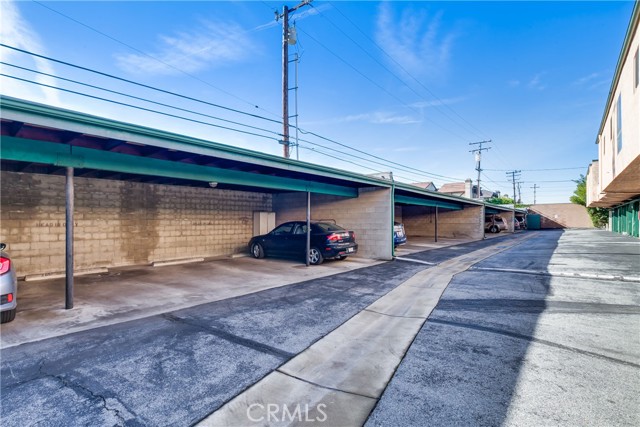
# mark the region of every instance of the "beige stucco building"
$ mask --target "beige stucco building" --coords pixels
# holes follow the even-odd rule
[[[637,2],[634,7],[617,65],[596,141],[598,148],[598,159],[593,161],[589,167],[587,175],[587,206],[611,208],[610,226],[613,231],[638,236],[638,206],[640,202],[640,49],[640,36],[638,32],[638,26],[640,18],[640,8]]]

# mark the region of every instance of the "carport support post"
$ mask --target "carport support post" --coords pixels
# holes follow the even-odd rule
[[[74,167],[66,167],[66,181],[65,185],[66,201],[66,213],[65,217],[66,223],[66,267],[65,271],[66,275],[65,300],[65,309],[73,309],[73,287],[74,283],[73,270],[74,265],[73,248],[74,220]]]
[[[438,240],[438,206],[436,206],[435,209],[435,242],[439,241]]]
[[[310,219],[311,197],[311,193],[307,191],[307,207],[306,218],[307,224],[306,247],[306,266],[308,267],[310,264],[310,258],[309,260],[310,254],[309,255],[310,250],[310,236],[311,232],[310,227]]]

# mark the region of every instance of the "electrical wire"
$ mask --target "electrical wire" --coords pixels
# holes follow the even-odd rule
[[[214,124],[173,114],[147,108],[105,98],[80,92],[69,89],[62,88],[2,73],[0,73],[0,76],[14,79],[20,81],[69,93],[119,105],[144,111],[159,114],[165,116],[227,130],[267,139],[274,140],[274,138],[268,136],[224,126]],[[343,151],[333,149],[321,144],[306,140],[301,140],[303,142],[355,158],[371,163],[387,167],[390,165],[347,153]],[[417,170],[419,173],[408,169],[399,164],[396,168],[414,175],[429,177],[430,173],[423,171]],[[153,102],[147,100],[141,99],[144,101]],[[358,166],[365,167],[363,165]]]
[[[0,64],[19,69],[50,77],[87,87],[137,100],[189,113],[237,125],[273,134],[279,137],[284,137],[281,133],[276,132],[266,129],[222,118],[167,104],[116,91],[89,84],[51,74],[12,64],[0,61]]]
[[[191,122],[218,128],[237,132],[263,138],[273,140],[275,138],[251,132],[240,130],[224,126],[214,124],[194,119],[187,118],[169,113],[164,112],[130,104],[92,95],[87,94],[51,85],[1,73],[0,76],[14,79],[20,81],[69,93],[111,103],[144,111],[158,114]]]
[[[173,92],[151,86],[88,68],[56,59],[4,44],[0,42],[0,46],[21,52],[30,55],[44,59],[67,66],[103,76],[148,89],[167,94],[191,101],[200,103],[222,109],[275,123],[280,124],[281,122],[275,120],[223,106]],[[316,137],[352,150],[392,164],[403,167],[405,166],[395,162],[389,161],[378,156],[373,155],[357,149],[329,138],[324,137],[314,132],[307,131],[298,127],[300,133],[312,135]],[[421,174],[427,176],[457,181],[461,180],[458,178],[450,177],[438,174],[435,174],[408,167]],[[281,134],[260,128],[252,127],[255,128],[281,136]],[[144,99],[148,102],[159,104],[161,103]],[[193,111],[189,110],[190,113],[201,114]],[[236,124],[239,122],[228,121]],[[215,118],[219,120],[226,120],[219,118]],[[62,78],[62,80],[71,80]],[[207,116],[211,118],[216,116]],[[167,106],[165,103],[161,105]],[[19,68],[24,68],[22,67],[15,66]],[[53,77],[58,77],[56,76],[49,75]],[[107,91],[111,90],[103,89]],[[249,125],[244,125],[250,127]]]
[[[166,94],[178,97],[203,104],[251,117],[256,118],[275,123],[281,124],[281,121],[276,120],[224,106],[173,92],[157,88],[152,86],[127,79],[74,64],[59,60],[22,49],[1,43],[0,46],[39,58],[44,59],[67,66],[85,71],[134,85]]]
[[[160,63],[210,87],[236,99],[254,107],[262,110],[272,115],[276,115],[274,113],[267,111],[256,105],[218,87],[194,75],[149,54],[116,38],[93,27],[67,15],[36,0],[31,0],[35,3],[69,20],[107,38],[132,50],[142,55]]]
[[[583,169],[586,167],[582,166],[580,167],[576,167],[554,168],[532,169],[522,169],[519,171],[526,172],[530,172],[547,171],[551,171],[572,170]],[[485,169],[483,170],[490,171],[512,171],[512,169]]]
[[[298,27],[299,30],[315,42],[334,56],[339,60],[365,79],[375,86],[400,103],[404,107],[413,111],[418,114],[422,114],[415,107],[407,104],[394,94],[376,82],[329,48],[303,29]],[[464,141],[468,141],[468,139],[457,133],[443,126],[427,116],[423,117],[443,130],[455,136]]]
[[[391,55],[368,35],[354,22],[336,6],[333,2],[328,2],[331,6],[376,47],[408,76],[421,86],[430,95],[462,120],[470,129],[474,129],[479,137],[482,139],[487,139],[485,134],[463,117],[434,93],[418,79],[407,70]]]

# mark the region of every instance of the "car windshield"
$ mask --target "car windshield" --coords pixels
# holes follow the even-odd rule
[[[345,229],[335,224],[329,223],[319,222],[321,223],[316,223],[314,224],[324,232],[326,232],[345,231]]]

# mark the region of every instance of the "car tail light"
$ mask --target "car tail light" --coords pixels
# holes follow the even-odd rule
[[[10,293],[8,294],[7,295],[7,303],[11,303],[13,300],[13,295],[14,294]]]
[[[11,260],[9,258],[1,257],[0,258],[0,274],[3,274],[9,271],[10,269],[11,264]]]
[[[355,232],[351,231],[349,233],[352,240],[355,241],[356,237],[356,236]]]
[[[327,236],[327,241],[334,242],[341,240],[343,238],[339,235],[334,233]]]

